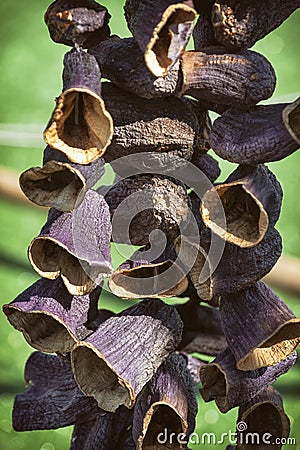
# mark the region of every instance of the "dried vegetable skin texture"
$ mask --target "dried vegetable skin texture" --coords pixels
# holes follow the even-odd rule
[[[98,64],[94,57],[80,49],[73,49],[65,55],[64,60],[63,83],[63,92],[56,100],[56,105],[51,118],[44,132],[44,140],[48,145],[65,154],[71,162],[79,164],[88,164],[102,156],[111,141],[113,133],[113,122],[109,113],[106,109],[105,104],[101,96],[101,86],[100,82],[101,76]]]
[[[201,211],[204,224],[217,234],[228,242],[239,246],[245,248],[253,247],[262,241],[269,227],[274,226],[279,218],[283,194],[281,186],[273,173],[265,165],[261,164],[257,166],[251,166],[241,165],[229,176],[225,182],[217,185],[209,191],[205,193],[202,199]],[[225,215],[226,223],[225,228],[219,206],[216,200],[217,196],[219,197],[223,206]]]
[[[280,160],[288,156],[297,150],[300,145],[300,98],[294,102],[289,104],[259,105],[244,111],[234,108],[225,111],[213,124],[210,135],[210,142],[215,153],[222,158],[235,163],[251,165]]]
[[[108,24],[111,17],[106,8],[93,0],[55,0],[48,8],[45,14],[44,19],[49,31],[51,39],[55,42],[74,47],[74,46],[79,45],[85,48],[88,48],[98,42],[107,39],[110,35],[110,30]]]
[[[259,434],[260,438],[268,433],[269,435],[278,437],[283,441],[288,438],[290,431],[290,421],[288,417],[285,413],[281,396],[277,390],[271,386],[269,386],[248,403],[239,408],[238,418],[238,422],[244,422],[247,426],[247,432],[252,433],[254,432]],[[242,450],[247,450],[247,445],[243,441],[241,434],[242,433],[238,433],[237,441],[239,444],[238,448]],[[272,446],[277,450],[282,448],[282,444]],[[260,445],[253,446],[254,450],[259,450]]]
[[[158,77],[152,74],[148,69],[145,63],[143,54],[135,40],[132,38],[127,38],[121,39],[116,36],[112,36],[112,38],[104,41],[89,50],[90,53],[95,56],[99,65],[102,76],[110,81],[120,88],[125,90],[140,97],[151,99],[176,95],[181,91],[183,79],[180,67],[180,61],[177,61],[165,77]]]
[[[156,446],[157,436],[166,428],[177,435],[182,432],[187,440],[195,426],[195,419],[197,412],[197,403],[193,380],[188,370],[186,360],[182,355],[174,353],[162,364],[154,376],[147,384],[139,395],[137,401],[134,412],[133,425],[133,437],[136,444],[136,448],[141,450],[145,448]],[[180,444],[173,443],[173,449],[182,448]]]
[[[124,299],[153,298],[171,298],[179,295],[186,291],[188,285],[188,281],[185,272],[176,259],[177,259],[175,250],[169,245],[163,252],[158,248],[159,257],[153,260],[152,256],[154,249],[146,247],[133,254],[130,259],[121,265],[113,272],[109,278],[108,285],[113,294]]]
[[[16,431],[47,430],[74,425],[69,450],[151,450],[187,448],[195,426],[198,389],[205,401],[214,401],[222,413],[239,407],[238,421],[246,424],[247,430],[261,437],[265,432],[285,439],[289,436],[290,426],[280,395],[271,385],[295,365],[300,338],[300,321],[285,303],[261,280],[275,265],[282,252],[282,238],[275,228],[281,211],[283,193],[280,183],[264,163],[281,160],[296,151],[300,144],[300,98],[290,103],[261,105],[261,101],[273,96],[277,76],[269,60],[248,48],[283,22],[300,4],[300,0],[290,0],[284,5],[267,0],[262,4],[255,0],[124,0],[125,19],[132,36],[124,39],[110,33],[108,9],[93,0],[56,0],[48,8],[44,18],[52,40],[70,47],[63,60],[62,89],[43,135],[46,143],[41,167],[33,167],[20,174],[20,185],[27,198],[35,204],[49,208],[47,221],[28,247],[29,262],[41,278],[2,308],[10,323],[36,351],[30,356],[25,367],[26,391],[16,396],[13,411],[13,426]],[[238,165],[224,182],[216,156]],[[247,450],[237,425],[237,443],[226,450]],[[113,311],[118,307],[113,295],[125,300],[119,313]],[[114,178],[110,185],[105,184],[112,169]],[[195,50],[186,47],[192,36]],[[102,308],[109,299],[113,302],[108,309]],[[220,116],[214,122],[211,110]],[[255,450],[260,450],[262,445],[249,445]],[[281,445],[271,445],[273,450],[281,449]],[[157,441],[163,435],[166,443]]]
[[[152,231],[159,228],[165,235],[168,242],[173,242],[180,232],[180,227],[184,228],[187,224],[189,217],[189,200],[185,187],[178,181],[160,175],[142,174],[123,179],[113,186],[104,196],[109,208],[113,225],[113,232],[112,239],[116,242],[137,245],[147,245],[149,242],[149,237]]]
[[[236,360],[229,348],[227,348],[221,353],[210,363],[200,369],[200,378],[202,385],[200,392],[205,402],[215,400],[217,406],[221,412],[225,413],[236,406],[240,406],[249,402],[268,386],[275,382],[278,378],[292,368],[296,361],[297,357],[296,351],[275,366],[249,371],[241,371],[236,368]]]
[[[214,30],[211,18],[212,12],[212,8],[214,4],[214,0],[203,0],[205,1],[198,0],[194,0],[194,5],[196,10],[199,14],[192,34],[193,38],[194,48],[197,51],[201,51],[201,49],[214,45],[215,46],[219,44],[215,38],[214,34]]]
[[[136,397],[161,364],[179,345],[182,335],[182,322],[175,308],[167,305],[158,299],[145,299],[144,301],[127,309],[118,315],[106,321],[89,337],[85,341],[77,343],[71,353],[72,368],[77,382],[80,388],[86,395],[93,396],[97,401],[99,406],[106,411],[113,412],[122,404],[131,409],[136,402]]]
[[[262,55],[256,52],[248,50],[235,54],[231,54],[223,47],[213,47],[205,48],[198,52],[185,52],[182,56],[182,70],[184,79],[182,92],[200,100],[205,100],[213,103],[244,108],[254,105],[260,101],[269,98],[273,94],[276,83],[276,76],[273,68],[269,61]]]
[[[276,365],[290,355],[298,346],[300,342],[300,319],[296,318],[294,314],[281,298],[276,295],[264,282],[260,281],[248,289],[228,295],[221,295],[220,309],[223,331],[229,346],[235,357],[237,364],[237,368],[244,371],[257,369],[263,367]]]
[[[105,162],[111,162],[121,157],[144,152],[150,152],[157,153],[156,163],[161,165],[164,170],[168,170],[170,158],[175,157],[190,160],[197,145],[197,140],[199,125],[197,118],[192,108],[180,99],[175,97],[159,98],[146,100],[117,87],[111,83],[106,82],[102,83],[102,94],[108,110],[112,117],[114,125],[114,132],[112,141],[104,155]],[[167,157],[165,163],[164,158],[165,153]]]
[[[108,207],[103,197],[94,191],[90,190],[81,204],[75,211],[68,213],[63,213],[53,208],[49,212],[47,221],[41,230],[40,235],[33,239],[28,249],[30,263],[40,276],[50,279],[56,279],[60,274],[68,291],[73,295],[84,295],[90,292],[102,281],[104,276],[110,273],[112,268],[111,264],[110,249],[111,227]]]
[[[166,76],[169,70],[176,62],[185,48],[191,36],[194,25],[194,20],[197,14],[193,7],[193,2],[190,0],[179,2],[175,0],[127,0],[124,7],[127,24],[135,39],[144,54],[145,62],[148,68],[155,76],[159,77]]]
[[[43,167],[34,167],[27,170],[21,174],[19,182],[22,190],[27,197],[33,202],[38,205],[57,209],[61,211],[68,212],[73,210],[81,204],[87,191],[94,186],[104,173],[104,162],[103,158],[98,158],[91,163],[86,165],[76,164],[72,163],[64,154],[53,149],[47,146],[44,152]]]
[[[213,268],[214,254],[209,254],[211,243],[211,234],[207,229],[202,232],[200,236],[200,243],[197,258],[190,272],[190,277],[195,287],[200,298],[204,301],[211,302],[214,298],[224,294],[229,294],[243,289],[254,284],[268,274],[275,265],[282,253],[282,240],[278,231],[273,227],[269,227],[262,241],[253,247],[245,248],[226,242],[219,264],[215,269]],[[205,275],[204,280],[201,276],[202,272]],[[247,266],[247,271],[244,270]]]
[[[75,343],[78,341],[77,332],[78,328],[82,327],[86,322],[96,320],[98,315],[97,302],[102,288],[96,288],[93,292],[88,295],[80,296],[73,296],[68,292],[61,279],[51,280],[43,278],[36,282],[19,295],[11,304],[4,305],[3,310],[9,321],[15,328],[23,333],[25,338],[30,345],[40,351],[51,353],[57,352],[62,353],[70,352]]]
[[[280,0],[271,1],[267,0],[262,3],[258,0],[250,1],[228,0],[220,0],[215,2],[212,11],[212,21],[214,28],[215,37],[219,43],[227,47],[233,51],[239,51],[253,46],[256,42],[264,37],[283,23],[300,5],[299,0],[289,0],[285,2],[283,8]]]
[[[92,398],[83,395],[75,382],[69,363],[62,361],[59,357],[38,352],[34,352],[28,359],[25,366],[24,375],[25,381],[29,384],[29,388],[23,393],[16,396],[14,404],[13,415],[13,426],[15,430],[20,431],[38,430],[55,429],[73,424],[83,419],[88,415],[95,417],[98,415],[103,415],[103,411],[98,407],[96,401]]]

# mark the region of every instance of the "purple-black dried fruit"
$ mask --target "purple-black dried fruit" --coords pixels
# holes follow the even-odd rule
[[[9,321],[15,328],[23,333],[26,340],[31,346],[41,351],[51,353],[57,352],[64,353],[70,352],[75,343],[78,341],[77,333],[77,329],[82,326],[87,322],[96,319],[98,314],[97,308],[97,304],[101,289],[97,287],[91,294],[78,297],[70,295],[65,287],[61,279],[52,280],[41,279],[28,288],[23,292],[11,303],[3,306],[3,311],[6,315]]]
[[[153,74],[158,77],[165,76],[170,68],[173,66],[180,57],[188,42],[193,30],[194,24],[194,20],[197,14],[193,7],[193,2],[190,0],[185,0],[181,2],[174,0],[127,0],[124,7],[127,24],[140,48],[143,52],[146,65]]]
[[[168,433],[174,433],[181,436],[187,441],[195,426],[195,419],[197,412],[197,403],[193,380],[188,370],[185,358],[178,354],[173,353],[160,367],[138,396],[134,411],[133,426],[132,434],[138,450],[150,448],[157,448],[157,437],[167,429]],[[183,447],[174,438],[172,449],[179,449]]]
[[[188,196],[184,187],[181,183],[166,177],[155,175],[142,174],[137,176],[130,177],[122,180],[112,187],[105,195],[105,199],[109,206],[113,228],[112,240],[116,242],[137,245],[148,245],[150,233],[157,229],[162,231],[165,235],[168,242],[172,242],[180,232],[186,225],[190,214]]]
[[[236,368],[236,360],[228,347],[225,351],[218,355],[216,359],[211,363],[204,366],[200,369],[200,378],[203,386],[200,392],[205,402],[215,400],[220,411],[224,413],[235,407],[247,403],[269,385],[275,382],[278,377],[285,373],[295,364],[297,356],[296,352],[292,353],[289,357],[274,366],[250,371],[241,371]]]
[[[113,294],[126,299],[151,298],[170,298],[175,297],[186,291],[188,284],[185,272],[176,261],[176,254],[173,248],[169,245],[163,252],[157,247],[159,256],[153,260],[153,248],[141,250],[132,255],[130,260],[124,263],[115,271],[110,276],[108,285]]]
[[[214,28],[215,38],[223,45],[234,51],[239,51],[239,50],[251,47],[259,40],[275,29],[289,17],[300,5],[299,0],[287,0],[284,4],[284,8],[281,0],[265,0],[263,3],[259,0],[244,1],[236,0],[219,0],[215,2],[212,11],[212,21]]]
[[[63,91],[56,101],[56,105],[51,118],[44,132],[44,139],[48,145],[65,154],[71,162],[82,164],[87,164],[102,156],[110,143],[113,135],[113,123],[110,115],[106,108],[101,96],[101,86],[100,82],[101,76],[98,64],[95,58],[91,55],[78,48],[67,53],[64,58],[63,87]]]
[[[210,138],[211,144],[213,149],[218,156],[231,162],[242,164],[256,164],[280,160],[288,156],[298,149],[300,145],[300,98],[294,102],[290,104],[259,105],[244,111],[232,108],[228,110],[220,117],[216,119],[211,129]]]
[[[114,126],[114,133],[112,141],[105,154],[105,161],[110,162],[121,157],[137,153],[148,152],[158,153],[156,159],[164,169],[170,165],[170,158],[177,157],[190,160],[197,145],[197,139],[199,128],[197,117],[191,107],[185,102],[178,98],[173,97],[150,99],[145,100],[115,86],[111,83],[103,83],[102,94],[109,112],[113,118]],[[123,159],[122,165],[126,164]]]
[[[182,56],[182,68],[184,79],[184,83],[182,92],[198,99],[206,100],[212,103],[216,103],[243,108],[253,105],[264,99],[268,98],[273,94],[276,83],[276,76],[274,70],[268,60],[262,55],[253,51],[244,51],[237,54],[230,54],[227,50],[222,47],[207,47],[198,52],[185,52]]]
[[[83,165],[71,163],[66,156],[47,146],[44,152],[43,166],[31,168],[22,173],[19,180],[21,189],[28,198],[37,205],[48,207],[52,207],[65,212],[71,211],[81,204],[87,191],[94,186],[104,173],[104,160],[100,157],[88,165]]]
[[[240,166],[229,176],[225,182],[217,185],[203,196],[201,210],[203,221],[207,227],[227,241],[244,248],[256,246],[264,238],[269,226],[274,226],[279,218],[283,193],[279,182],[271,171],[264,165],[256,166]]]
[[[221,300],[220,309],[223,331],[229,346],[236,359],[238,369],[246,371],[268,366],[272,366],[283,360],[295,350],[300,342],[300,319],[295,317],[294,313],[290,309],[267,285],[260,281],[253,286],[245,290],[228,295],[222,295]]]
[[[288,416],[285,414],[282,401],[281,396],[271,385],[261,392],[249,402],[239,408],[238,423],[243,421],[247,426],[247,432],[250,436],[252,432],[258,437],[256,441],[257,443],[250,446],[254,450],[259,450],[262,448],[259,442],[263,442],[263,436],[268,437],[271,444],[272,437],[280,438],[282,443],[288,438],[290,431],[290,422]],[[241,432],[238,431],[237,441],[239,450],[248,450],[249,445],[245,443]],[[282,444],[272,445],[274,450],[278,450],[282,448]]]
[[[107,411],[114,412],[121,405],[125,405],[128,409],[133,407],[137,396],[144,386],[151,378],[161,364],[177,347],[180,342],[182,334],[182,323],[179,316],[174,307],[166,305],[158,299],[147,299],[136,305],[131,307],[100,325],[96,331],[83,342],[76,344],[71,353],[72,368],[77,382],[80,388],[86,395],[95,397],[100,407]]]
[[[111,272],[110,242],[111,232],[109,209],[103,197],[90,189],[79,207],[71,213],[62,213],[53,208],[49,212],[48,218],[38,237],[34,238],[29,247],[28,252],[30,263],[40,276],[54,280],[60,275],[71,295],[83,295],[92,291],[96,284],[100,284],[104,276]]]
[[[71,425],[79,421],[85,420],[89,415],[93,418],[106,414],[97,406],[97,402],[91,397],[84,396],[76,384],[71,369],[70,364],[63,361],[58,357],[53,355],[48,355],[38,352],[34,352],[29,358],[26,363],[24,374],[25,380],[29,387],[24,393],[16,396],[13,411],[13,426],[16,431],[45,430],[54,429]]]
[[[100,67],[102,76],[110,81],[120,88],[130,92],[140,97],[146,98],[150,99],[175,95],[181,90],[183,80],[180,67],[180,61],[176,62],[165,77],[158,77],[152,74],[145,65],[144,57],[143,53],[133,38],[121,39],[115,36],[90,49],[90,53],[94,55]]]
[[[93,0],[55,0],[48,8],[45,14],[44,18],[49,30],[50,37],[55,42],[71,46],[79,45],[87,48],[107,38],[110,34],[110,30],[108,24],[110,17],[111,17],[106,8]]]
[[[204,301],[211,302],[214,298],[224,294],[229,294],[240,290],[252,285],[269,273],[276,263],[280,256],[282,251],[282,240],[278,231],[274,228],[270,227],[267,231],[262,241],[254,247],[250,248],[243,248],[227,242],[223,250],[221,258],[216,268],[214,268],[214,253],[210,253],[211,243],[211,234],[208,230],[204,230],[201,234],[198,249],[198,256],[190,272],[190,277],[195,287],[200,298]],[[216,246],[219,240],[221,247],[223,243],[220,238],[214,236]]]

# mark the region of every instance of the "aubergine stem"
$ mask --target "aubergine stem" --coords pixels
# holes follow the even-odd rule
[[[172,0],[127,0],[125,4],[125,16],[128,26],[140,48],[144,54],[145,63],[149,70],[157,77],[166,76],[168,71],[176,62],[185,48],[193,31],[194,24],[194,20],[197,14],[193,7],[192,1],[188,0],[180,2]]]
[[[95,58],[80,49],[75,49],[67,53],[64,58],[63,87],[63,91],[56,101],[56,106],[49,122],[44,132],[44,139],[49,146],[65,154],[71,162],[82,164],[88,164],[102,156],[110,143],[113,135],[113,122],[109,113],[106,109],[105,104],[101,96],[101,87],[100,82],[101,76],[98,64]]]

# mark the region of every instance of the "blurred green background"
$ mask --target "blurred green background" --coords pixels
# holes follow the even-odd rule
[[[41,136],[53,108],[55,98],[61,91],[62,57],[68,48],[52,43],[42,17],[49,3],[45,0],[32,0],[26,3],[16,0],[12,3],[1,1],[0,6],[1,25],[0,30],[0,60],[1,64],[0,79],[0,165],[14,169],[20,173],[31,166],[35,166],[41,163],[43,144]],[[25,342],[21,334],[11,327],[1,313],[0,322],[0,450],[63,450],[69,447],[71,428],[43,432],[15,433],[11,426],[11,411],[14,394],[24,390],[23,370],[24,364],[32,350]],[[19,293],[37,279],[27,260],[26,249],[31,240],[38,232],[45,219],[45,211],[29,206],[25,206],[0,198],[1,213],[0,218],[0,297],[1,305],[10,301]],[[284,24],[256,45],[255,49],[263,54],[272,62],[278,77],[277,88],[271,102],[289,101],[300,95],[299,75],[300,61],[299,47],[300,37],[300,11],[296,11]],[[300,204],[299,200],[300,186],[300,154],[297,152],[283,161],[269,165],[282,183],[284,194],[282,215],[277,227],[283,236],[284,253],[300,258]],[[283,397],[292,426],[291,436],[296,438],[300,445],[300,365],[298,364],[291,372],[280,379],[276,384]],[[220,414],[213,403],[204,404],[199,398],[199,411],[197,423],[199,433],[215,431],[219,435],[235,428],[236,409],[225,415]],[[113,32],[125,37],[129,35],[123,16],[122,0],[102,1],[112,14],[111,27]],[[129,304],[105,294],[101,304],[119,311]],[[280,293],[299,316],[300,312],[299,298]],[[233,165],[222,163],[222,180],[233,169]],[[217,448],[226,448],[225,443]],[[284,447],[295,449],[295,445]],[[116,264],[119,257],[114,255]]]

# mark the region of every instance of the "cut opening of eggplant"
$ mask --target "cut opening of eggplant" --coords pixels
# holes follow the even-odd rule
[[[102,355],[86,345],[82,345],[75,348],[72,353],[72,363],[74,375],[79,387],[85,395],[92,396],[96,399],[100,408],[110,412],[115,412],[118,407],[123,404],[128,408],[132,406],[132,401],[129,389],[108,364]]]
[[[71,161],[81,164],[86,164],[91,162],[103,154],[111,139],[112,131],[112,121],[109,115],[105,110],[102,99],[92,92],[77,88],[65,91],[58,99],[56,109],[51,120],[50,125],[45,132],[45,139],[48,144],[66,154]]]
[[[43,352],[50,353],[57,351],[62,353],[66,353],[70,351],[74,345],[76,338],[72,336],[65,326],[49,314],[42,311],[38,312],[25,313],[14,307],[7,306],[5,312],[10,323],[18,330],[22,331],[27,342],[33,347]]]
[[[153,68],[153,73],[158,76],[166,75],[168,68],[175,63],[183,50],[191,33],[191,24],[194,20],[195,16],[195,12],[192,10],[183,10],[181,4],[177,5],[173,5],[170,8],[172,12],[170,16],[167,8],[163,16],[162,21],[157,27],[161,26],[159,31],[154,30],[154,35],[148,45],[145,55],[146,62],[149,68]],[[155,69],[155,59],[159,67],[160,68]]]

